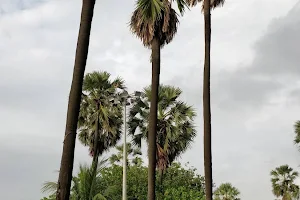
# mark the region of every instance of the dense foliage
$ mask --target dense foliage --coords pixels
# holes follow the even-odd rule
[[[195,168],[185,168],[179,163],[173,163],[167,170],[164,179],[163,185],[164,189],[163,195],[161,191],[162,186],[157,184],[156,188],[158,199],[166,200],[183,199],[202,199],[204,196],[204,178],[198,174],[196,172]],[[110,200],[118,200],[122,199],[122,166],[117,164],[112,164],[112,165],[99,169],[96,177],[94,187],[98,188],[97,191],[93,196],[97,194],[101,195],[103,199]],[[147,199],[147,174],[148,170],[145,166],[138,164],[130,164],[127,172],[128,176],[127,182],[128,184],[128,200],[143,200]],[[87,179],[85,179],[87,171],[81,171],[77,176],[73,178],[73,185],[71,193],[72,200],[81,200],[80,196],[86,194],[90,187],[85,184]],[[53,195],[47,198],[45,197],[41,200],[52,200]],[[74,182],[77,182],[77,188],[83,188],[80,190],[76,189]]]

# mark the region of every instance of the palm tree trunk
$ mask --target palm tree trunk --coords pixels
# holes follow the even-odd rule
[[[210,93],[210,56],[211,34],[211,23],[210,4],[210,0],[204,0],[204,11],[205,33],[205,57],[204,64],[203,87],[203,108],[204,130],[204,160],[205,178],[206,200],[212,200],[212,194],[213,183],[212,176],[212,166],[211,133],[211,116]]]
[[[81,19],[78,38],[72,82],[70,91],[65,132],[65,136],[63,145],[63,149],[60,168],[56,198],[56,200],[69,200],[74,158],[74,154],[76,138],[76,134],[80,104],[82,92],[82,86],[88,53],[90,33],[94,7],[95,3],[95,0],[83,0],[81,15]]]
[[[92,190],[95,180],[94,180],[96,177],[98,164],[99,152],[98,142],[99,140],[99,115],[98,113],[97,117],[95,126],[96,124],[95,130],[94,141],[94,145],[93,149],[94,151],[92,165],[92,174],[93,180],[91,184],[92,184],[90,188],[91,188],[90,190],[89,199],[92,199],[93,197]],[[99,103],[97,103],[97,110],[99,113]]]
[[[150,110],[148,140],[148,156],[149,160],[148,175],[148,200],[155,200],[155,190],[156,156],[156,143],[157,121],[157,115],[158,93],[159,84],[160,68],[160,42],[158,37],[154,37],[152,44],[152,74],[151,97],[151,101]]]

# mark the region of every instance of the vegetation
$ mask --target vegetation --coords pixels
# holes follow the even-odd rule
[[[214,199],[217,200],[240,200],[240,198],[238,198],[240,194],[239,190],[233,186],[232,187],[231,183],[223,183],[215,190],[214,195]]]
[[[299,197],[299,186],[295,184],[295,181],[298,176],[298,172],[294,171],[292,168],[287,165],[283,165],[279,167],[278,167],[274,170],[272,170],[270,174],[271,174],[272,190],[273,194],[277,197],[282,197],[282,200],[289,200],[298,199]]]
[[[240,200],[240,191],[229,183],[223,183],[213,192],[211,124],[210,82],[211,18],[211,10],[224,4],[226,0],[137,0],[135,9],[130,20],[130,29],[142,42],[144,46],[151,49],[152,77],[151,85],[145,88],[141,95],[134,100],[129,113],[128,128],[129,133],[132,138],[132,143],[126,143],[127,154],[127,200],[153,200],[157,199],[164,200],[182,199],[197,200],[231,200]],[[125,89],[124,81],[120,78],[112,80],[108,72],[94,72],[84,75],[88,53],[91,26],[95,4],[95,0],[83,0],[73,75],[69,98],[65,134],[58,182],[46,182],[41,190],[48,193],[50,195],[41,200],[118,200],[122,198],[122,179],[123,167],[121,163],[123,159],[123,145],[117,145],[122,133],[123,117],[123,103],[115,103],[121,99],[121,90]],[[191,145],[196,136],[196,130],[194,126],[195,110],[190,106],[179,100],[182,93],[181,89],[172,86],[160,85],[160,74],[161,48],[172,41],[177,31],[180,17],[173,6],[177,7],[182,16],[186,9],[201,3],[204,16],[205,48],[203,79],[204,164],[204,177],[198,174],[195,168],[186,168],[176,161]],[[275,196],[287,200],[300,199],[300,187],[294,183],[299,174],[286,164],[271,170],[272,191]],[[76,176],[72,176],[74,157],[74,152],[77,132],[79,141],[88,148],[93,160],[91,165],[81,165]],[[97,158],[113,147],[118,151],[109,158],[109,163],[99,162]],[[148,166],[144,166],[141,148],[142,141],[147,142],[148,152]],[[294,124],[295,132],[294,144],[300,145],[300,120]]]
[[[160,73],[160,51],[163,46],[171,42],[177,31],[177,27],[179,22],[176,11],[173,9],[171,4],[173,0],[138,0],[136,7],[131,17],[130,26],[131,31],[140,38],[144,46],[151,48],[152,52],[151,56],[152,68],[151,97],[151,101],[149,121],[148,154],[149,161],[148,186],[148,200],[155,200],[155,183],[156,153],[156,137],[157,129],[158,93]],[[183,14],[185,5],[185,0],[176,0],[179,11]]]
[[[118,93],[117,89],[125,89],[124,82],[120,77],[110,82],[110,74],[106,72],[94,72],[86,75],[84,79],[83,86],[82,102],[81,103],[78,127],[79,139],[82,144],[89,147],[90,153],[93,157],[93,162],[94,168],[97,168],[98,156],[111,147],[115,146],[120,138],[123,121],[122,118],[123,116],[122,111],[123,109],[121,104],[114,105],[113,100],[118,98]]]
[[[97,169],[97,173],[94,173],[94,166],[80,165],[79,170],[79,172],[77,176],[72,178],[72,186],[71,191],[70,200],[106,200],[106,199],[100,192],[100,184],[101,182],[99,176],[101,170],[102,170],[105,165],[105,160],[102,160],[99,164]],[[54,200],[56,188],[57,188],[57,183],[53,182],[45,182],[41,191],[50,193],[50,197],[45,197],[41,200]]]
[[[185,103],[179,100],[182,91],[178,88],[170,86],[160,85],[158,93],[158,109],[157,126],[156,149],[156,165],[159,170],[161,177],[169,165],[177,158],[188,149],[196,135],[196,131],[193,124],[193,121],[196,114],[193,108]],[[137,98],[130,112],[129,119],[129,133],[133,138],[134,144],[137,144],[140,148],[142,140],[148,141],[148,132],[150,108],[151,96],[151,86],[145,88],[143,93],[142,98]]]
[[[295,139],[294,140],[295,144],[299,145],[300,143],[300,121],[296,121],[294,125]]]
[[[73,183],[71,193],[71,200],[118,200],[122,198],[122,165],[117,161],[106,167],[104,162],[100,162],[96,176],[92,172],[92,166],[89,167],[85,165],[80,167],[78,175],[73,178]],[[163,194],[159,193],[161,186],[157,185],[156,190],[158,194],[158,199],[168,200],[179,199],[198,199],[202,200],[204,197],[204,178],[196,173],[196,169],[191,167],[187,168],[183,167],[180,163],[173,163],[167,170],[165,174],[165,179],[163,187],[165,188],[165,192]],[[143,200],[147,198],[147,167],[143,166],[142,162],[138,163],[130,162],[128,165],[128,191],[128,200]],[[41,200],[52,200],[56,187],[56,183],[50,182],[46,182],[42,190],[44,192],[50,192],[50,197],[45,197]],[[132,155],[133,159],[141,155],[135,156]],[[114,155],[108,160],[113,160]]]

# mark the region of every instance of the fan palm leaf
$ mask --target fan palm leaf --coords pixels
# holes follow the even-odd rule
[[[214,199],[217,200],[240,200],[239,196],[240,194],[239,190],[231,185],[230,183],[223,183],[215,190],[214,195]]]
[[[159,88],[158,103],[158,126],[156,146],[157,150],[157,168],[163,171],[178,157],[189,148],[193,140],[196,135],[196,131],[193,122],[196,115],[194,109],[183,102],[180,101],[179,98],[182,92],[179,88],[161,85]],[[148,136],[149,110],[151,98],[151,87],[146,87],[141,98],[137,98],[129,114],[129,120],[128,125],[129,129],[129,133],[133,138],[133,143],[136,145],[141,146],[142,139],[148,141]]]
[[[270,172],[271,177],[272,189],[273,194],[277,197],[283,197],[288,200],[299,197],[299,186],[294,183],[299,174],[290,167],[287,165],[283,165],[279,167],[278,167]]]
[[[121,133],[122,119],[122,108],[121,104],[114,104],[113,100],[117,98],[118,94],[118,89],[125,89],[124,81],[119,77],[111,81],[110,78],[110,74],[106,72],[94,72],[86,75],[84,79],[83,86],[83,94],[80,111],[79,121],[78,125],[79,139],[83,145],[88,146],[90,150],[90,154],[94,157],[95,147],[95,142],[98,142],[98,147],[97,152],[100,156],[104,151],[113,146],[117,143],[120,138]],[[97,121],[99,121],[98,130],[100,134],[97,141],[95,141],[95,136]]]

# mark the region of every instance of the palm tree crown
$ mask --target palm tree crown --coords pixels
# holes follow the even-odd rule
[[[213,199],[218,200],[238,200],[241,199],[237,197],[241,194],[240,193],[239,190],[231,185],[230,183],[223,183],[215,190],[214,194],[215,198]]]
[[[299,195],[299,186],[294,183],[295,180],[298,176],[298,172],[294,171],[293,170],[292,168],[287,165],[283,165],[279,167],[278,167],[270,173],[272,178],[271,178],[273,193],[276,197],[283,197],[283,200],[292,200],[293,198],[297,198]]]
[[[296,121],[294,125],[295,139],[294,140],[295,144],[299,144],[300,142],[300,121]]]
[[[157,167],[161,170],[165,170],[168,166],[170,164],[188,148],[196,135],[196,131],[193,124],[193,120],[196,115],[194,109],[178,99],[182,92],[179,88],[161,85],[159,88],[158,101],[158,105],[157,138],[156,142],[157,154]],[[148,140],[148,128],[150,108],[151,91],[151,87],[145,87],[142,98],[136,100],[129,114],[129,132],[133,137],[134,143],[140,146],[142,139]],[[138,128],[140,133],[135,134]]]
[[[225,0],[211,0],[211,9],[215,9],[216,8],[223,5],[225,2]],[[198,3],[202,3],[202,10],[204,7],[204,0],[186,0],[186,3],[190,6],[196,6]]]
[[[121,104],[115,105],[112,100],[118,97],[118,93],[117,89],[124,89],[124,82],[120,77],[110,82],[110,74],[106,72],[94,72],[86,75],[84,79],[83,86],[83,94],[80,111],[78,127],[79,137],[80,142],[84,145],[89,147],[91,156],[93,156],[95,151],[94,147],[95,139],[94,135],[97,127],[99,132],[97,154],[100,155],[106,150],[110,147],[115,146],[120,138],[121,132],[121,127],[123,123],[122,116],[123,116],[122,109],[123,109]],[[99,122],[98,126],[96,124],[97,120]]]
[[[133,13],[131,19],[130,24],[130,28],[133,33],[142,40],[143,44],[147,47],[151,47],[154,36],[158,37],[160,42],[161,47],[171,42],[175,34],[176,34],[179,21],[177,15],[176,11],[172,7],[172,2],[175,0],[138,0],[136,8]],[[184,12],[186,4],[184,0],[176,0],[177,6],[181,14]]]

